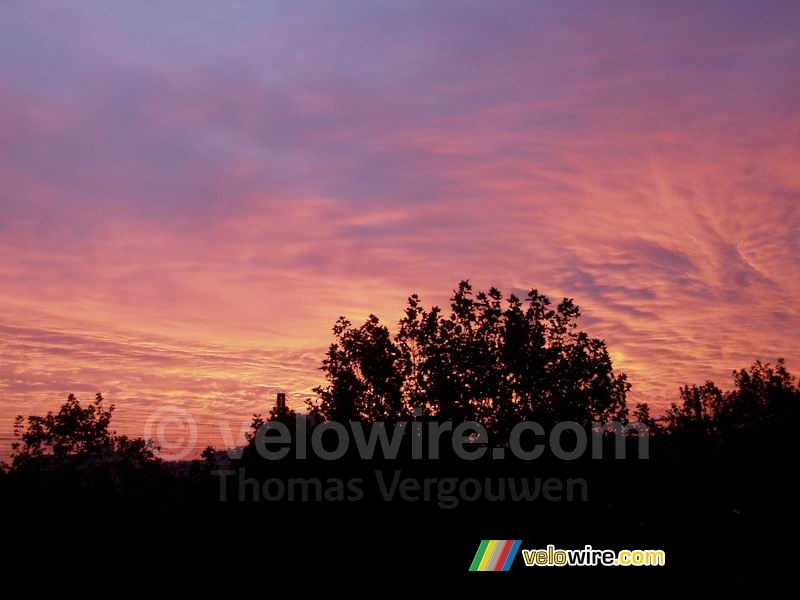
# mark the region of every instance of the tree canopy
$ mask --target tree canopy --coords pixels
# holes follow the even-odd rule
[[[373,314],[358,328],[341,316],[333,327],[335,342],[331,344],[321,367],[328,383],[315,389],[317,400],[309,403],[311,410],[327,420],[374,420],[391,421],[411,418],[414,408],[429,417],[444,420],[477,420],[501,436],[517,421],[528,418],[543,423],[571,420],[587,425],[594,420],[624,420],[627,416],[626,395],[630,387],[624,374],[615,373],[605,343],[578,329],[579,307],[566,297],[554,307],[548,298],[534,289],[522,300],[512,293],[506,300],[497,288],[475,294],[469,281],[462,281],[452,295],[449,314],[436,307],[424,308],[417,294],[411,296],[394,334]]]

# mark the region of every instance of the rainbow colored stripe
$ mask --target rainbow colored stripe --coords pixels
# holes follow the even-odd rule
[[[482,540],[477,552],[468,571],[508,571],[510,568],[521,544],[521,540]]]

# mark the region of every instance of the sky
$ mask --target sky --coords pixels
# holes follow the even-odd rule
[[[116,430],[140,436],[152,411],[172,409],[198,425],[197,444],[220,443],[216,421],[227,420],[235,430],[255,412],[267,412],[279,390],[297,407],[323,379],[319,366],[339,314],[358,322],[373,312],[389,325],[397,323],[408,295],[417,291],[427,305],[443,305],[460,280],[521,294],[535,287],[552,298],[571,297],[582,307],[582,329],[607,341],[616,368],[630,376],[630,402],[650,401],[657,412],[676,399],[679,385],[713,379],[725,388],[734,369],[783,356],[792,372],[800,370],[800,38],[800,4],[793,2],[386,2],[4,1],[0,27],[0,444],[9,442],[13,416],[55,410],[71,391],[87,401],[99,390],[117,406]]]

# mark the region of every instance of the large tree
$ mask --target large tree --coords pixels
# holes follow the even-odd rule
[[[415,407],[427,416],[445,420],[479,420],[496,434],[504,435],[518,420],[533,419],[546,424],[570,419],[585,425],[594,420],[623,420],[627,417],[626,394],[629,388],[625,375],[615,373],[604,342],[578,330],[579,307],[566,297],[554,308],[548,298],[533,289],[524,301],[512,294],[504,302],[500,291],[494,288],[474,295],[470,282],[462,281],[452,295],[449,315],[437,307],[424,309],[417,294],[411,296],[395,335],[372,314],[359,328],[342,316],[333,327],[334,339],[322,364],[327,383],[315,389],[318,397],[310,408],[327,420],[394,420],[410,418]]]

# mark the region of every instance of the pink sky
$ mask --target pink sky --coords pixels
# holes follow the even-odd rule
[[[220,442],[213,423],[222,417],[236,424],[268,409],[279,389],[297,406],[320,381],[319,364],[340,313],[357,322],[373,311],[389,324],[397,322],[408,294],[418,292],[427,304],[443,304],[460,279],[518,294],[535,287],[552,297],[572,296],[584,311],[583,328],[607,341],[617,368],[630,374],[631,398],[661,407],[675,399],[679,385],[713,379],[727,386],[730,370],[783,355],[792,371],[800,369],[800,35],[799,3],[532,2],[488,3],[256,2],[206,3],[4,2],[0,42],[0,444],[8,444],[13,416],[55,409],[71,391],[88,400],[98,390],[118,406],[116,429],[141,435],[145,418],[156,407],[173,406],[189,412],[199,422],[200,442]]]

